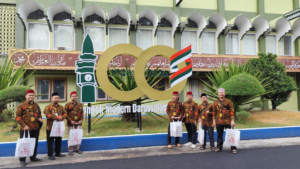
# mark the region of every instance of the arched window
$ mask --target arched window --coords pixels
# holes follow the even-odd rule
[[[162,27],[172,27],[172,23],[171,25],[170,21],[166,20],[168,19],[162,18],[160,23],[159,26]]]
[[[105,23],[104,19],[100,16],[94,13],[94,14],[87,16],[84,21],[86,23],[91,23],[96,22],[94,21],[101,23],[99,24],[104,24]]]
[[[145,17],[143,17],[139,19],[139,25],[142,26],[153,26],[153,25],[152,21]]]
[[[35,11],[30,13],[27,18],[27,19],[31,19],[36,20],[45,18],[44,13],[42,10],[39,9]]]
[[[66,12],[62,12],[57,14],[56,14],[53,19],[55,21],[61,21],[69,19],[70,21],[72,19],[71,16],[72,15]]]
[[[194,28],[198,28],[198,26],[196,22],[190,19],[188,19],[188,23],[187,27]]]
[[[128,25],[128,23],[125,19],[118,15],[114,17],[108,20],[110,21],[108,22],[109,24],[120,25]]]
[[[48,25],[45,21],[44,23],[31,21],[31,22],[28,23],[27,43],[27,48],[32,49],[49,49],[50,47],[50,34]],[[27,18],[27,19],[32,20],[39,20],[45,18],[44,13],[41,9],[39,9],[35,11],[30,13]]]

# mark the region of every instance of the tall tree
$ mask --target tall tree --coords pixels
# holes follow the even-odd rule
[[[287,101],[288,101],[289,95],[291,92],[297,90],[297,88],[295,82],[293,78],[287,75],[285,66],[281,64],[281,63],[277,61],[277,55],[275,54],[270,53],[266,54],[264,53],[260,53],[258,54],[259,58],[251,59],[248,61],[248,65],[254,69],[262,73],[262,77],[269,78],[271,84],[266,87],[267,92],[268,91],[273,91],[262,96],[265,97],[263,98],[270,99],[272,103],[272,108],[273,110],[277,109],[277,105],[278,106]]]

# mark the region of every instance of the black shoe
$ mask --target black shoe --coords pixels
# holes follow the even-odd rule
[[[57,155],[54,156],[58,157],[65,157],[65,155],[64,154],[61,154]]]
[[[30,162],[34,162],[43,161],[41,159],[34,157],[29,159],[32,161]]]
[[[49,155],[48,159],[51,160],[55,160],[57,159],[53,156],[50,157]]]
[[[25,161],[21,161],[20,164],[22,166],[26,166],[26,165]]]

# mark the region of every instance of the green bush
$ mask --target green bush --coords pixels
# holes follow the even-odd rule
[[[259,81],[254,77],[251,75],[247,73],[241,73],[232,77],[228,80],[223,83],[220,87],[225,89],[226,93],[226,95],[237,96],[250,96],[259,94],[263,94],[265,91],[263,87]]]
[[[8,87],[4,89],[0,90],[0,106],[8,103],[14,101],[18,101],[23,102],[25,99],[25,95],[27,90],[30,89],[28,86],[11,86],[13,87]]]
[[[12,119],[14,114],[12,110],[8,109],[3,110],[0,114],[0,122],[8,121],[8,120]]]
[[[242,120],[247,119],[250,115],[251,114],[247,111],[240,111],[236,113],[237,118],[238,120]]]
[[[262,101],[256,102],[251,103],[249,107],[243,109],[246,111],[250,111],[254,109],[255,108],[262,108],[263,104],[263,102]]]

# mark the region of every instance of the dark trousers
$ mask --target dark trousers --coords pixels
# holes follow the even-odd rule
[[[61,154],[61,149],[62,137],[50,137],[51,130],[46,130],[47,134],[47,142],[48,152],[48,156],[51,157],[53,156],[53,143],[55,140],[55,154],[57,155]]]
[[[221,151],[223,147],[223,137],[224,129],[230,128],[229,129],[232,127],[229,125],[217,125],[217,136],[218,134],[217,139],[217,149],[218,147]],[[231,150],[236,150],[236,146],[231,146]]]
[[[188,142],[192,142],[192,144],[196,144],[197,136],[197,126],[195,124],[191,123],[185,123],[186,129],[188,133]]]
[[[170,130],[170,123],[171,123],[170,121],[168,128],[168,135],[167,139],[168,145],[171,145],[171,141]],[[179,144],[179,137],[175,137],[175,145]],[[176,121],[178,120],[173,120]]]
[[[39,130],[31,130],[29,131],[30,135],[30,138],[36,138],[36,142],[34,150],[33,156],[30,157],[30,159],[32,159],[36,157],[37,155],[38,140],[39,136]],[[20,138],[23,138],[24,132],[25,134],[26,139],[28,136],[28,131],[20,131]],[[23,161],[25,162],[26,161],[26,157],[21,157],[23,158],[19,158],[20,162]]]
[[[203,146],[206,147],[206,133],[208,132],[210,142],[210,146],[213,147],[214,147],[214,127],[207,127],[209,126],[202,125],[202,129],[204,130],[204,142]]]

